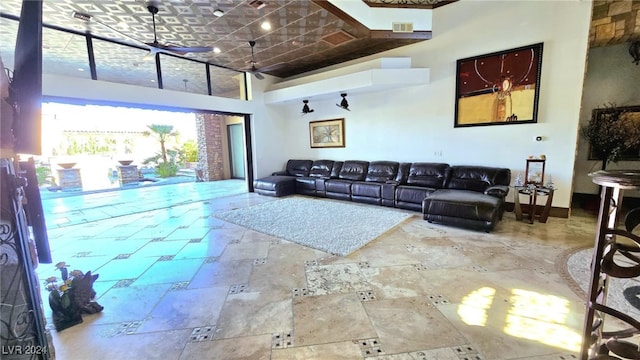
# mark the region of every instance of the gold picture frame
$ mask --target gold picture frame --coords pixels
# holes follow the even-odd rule
[[[324,148],[345,147],[345,141],[344,118],[340,119],[337,119],[314,121],[309,122],[310,148]]]

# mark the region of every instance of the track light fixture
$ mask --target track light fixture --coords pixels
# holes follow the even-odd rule
[[[347,93],[342,93],[339,95],[343,98],[342,99],[340,103],[335,105],[343,109],[350,111],[349,106],[349,105],[346,99]]]
[[[633,63],[639,66],[640,62],[640,40],[636,40],[630,45],[629,50],[630,55],[632,56],[634,60]]]
[[[306,100],[303,100],[304,106],[303,104],[302,113],[305,114],[309,113],[314,112],[314,110],[309,108],[308,103],[310,101]]]

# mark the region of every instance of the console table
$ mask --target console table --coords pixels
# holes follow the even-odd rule
[[[623,226],[618,226],[624,190],[640,189],[640,171],[599,171],[589,174],[593,182],[601,186],[601,200],[593,254],[591,262],[590,284],[583,330],[581,356],[581,360],[610,359],[640,359],[637,336],[640,332],[640,322],[628,315],[606,305],[608,285],[610,278],[632,278],[640,276],[640,236],[631,232],[640,224],[640,207],[631,210],[626,214]],[[605,328],[605,317],[612,317],[622,321],[624,325],[616,324],[615,330]]]
[[[514,210],[517,220],[523,220],[523,214],[520,202],[520,196],[523,195],[528,196],[528,209],[527,218],[532,225],[536,216],[537,197],[541,196],[547,197],[542,213],[538,216],[540,223],[546,223],[550,212],[554,191],[554,187],[546,187],[537,185],[535,186],[515,186],[514,205]]]

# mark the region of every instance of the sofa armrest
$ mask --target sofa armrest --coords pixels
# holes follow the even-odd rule
[[[507,195],[509,191],[509,187],[505,185],[495,185],[488,188],[484,191],[484,194],[493,196],[503,198]]]
[[[288,175],[286,170],[282,171],[273,172],[271,175],[274,176],[284,176]]]

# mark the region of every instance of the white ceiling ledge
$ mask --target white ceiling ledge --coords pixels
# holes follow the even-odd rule
[[[430,73],[428,68],[410,68],[410,58],[390,58],[376,60],[375,63],[382,68],[367,69],[345,74],[344,71],[336,72],[331,71],[275,84],[276,89],[264,92],[264,100],[266,104],[272,104],[299,101],[303,99],[315,100],[339,97],[340,93],[356,94],[382,91],[411,86],[425,85],[429,83],[429,77]]]

